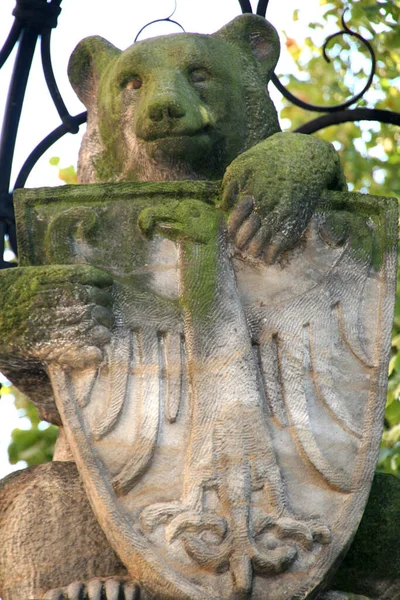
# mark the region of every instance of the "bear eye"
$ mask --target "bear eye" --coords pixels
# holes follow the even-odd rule
[[[189,75],[190,81],[193,83],[199,83],[207,81],[209,78],[209,73],[204,69],[196,69],[192,71],[191,71]]]
[[[127,82],[124,87],[125,87],[126,90],[131,90],[135,89],[136,90],[141,88],[142,86],[142,79],[139,77],[134,77],[128,81]]]

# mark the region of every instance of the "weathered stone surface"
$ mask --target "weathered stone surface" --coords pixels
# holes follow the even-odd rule
[[[1,541],[0,560],[0,588],[3,599],[22,600],[40,597],[50,589],[68,585],[76,579],[89,580],[94,577],[127,576],[127,571],[110,546],[103,532],[95,519],[82,487],[75,463],[69,462],[55,462],[30,468],[10,475],[2,481],[0,488],[0,537]]]
[[[337,592],[338,591],[332,591],[321,594],[323,595],[318,596],[318,600],[372,600],[365,596],[361,596],[357,594]]]
[[[54,578],[41,579],[41,566],[29,569],[21,586],[4,571],[3,600],[26,600],[26,593],[59,599],[134,597],[139,581],[143,596],[158,600],[315,598],[349,545],[367,498],[381,431],[395,276],[396,213],[390,200],[347,194],[338,156],[330,144],[299,134],[280,134],[275,110],[265,89],[279,55],[276,31],[261,18],[245,14],[212,36],[187,34],[140,42],[122,53],[101,38],[89,38],[77,46],[70,63],[70,80],[88,109],[88,127],[79,162],[79,181],[106,184],[21,192],[17,204],[21,267],[1,276],[5,310],[0,319],[0,364],[27,389],[32,373],[42,382],[49,374],[57,401],[54,406],[46,384],[45,399],[34,397],[50,420],[64,424],[56,456],[75,460],[95,516],[129,575],[124,578],[111,548],[86,572],[87,552],[93,537],[102,549],[105,539],[91,525],[79,543],[59,529],[80,562],[72,567],[54,551],[49,564],[57,564]],[[21,506],[31,494],[22,475],[18,492]],[[6,484],[3,505],[9,508],[14,486]],[[55,486],[57,513],[65,491]],[[1,559],[12,537],[6,530]],[[36,503],[32,517],[45,518]],[[152,181],[168,183],[110,183],[125,181]],[[26,537],[29,517],[18,536]],[[29,475],[33,487],[40,470]]]
[[[90,186],[20,192],[17,199],[23,265],[51,263],[55,252],[59,264],[87,263],[107,271],[114,281],[111,292],[115,318],[111,342],[105,346],[103,363],[81,367],[70,370],[49,361],[48,365],[62,422],[97,519],[133,579],[158,598],[227,598],[242,597],[279,599],[312,597],[324,575],[330,571],[351,540],[366,501],[378,449],[385,392],[387,354],[380,349],[383,335],[390,340],[395,232],[392,201],[338,192],[327,193],[301,244],[285,256],[285,262],[274,266],[246,256],[223,240],[224,214],[218,207],[218,185],[173,182],[160,184],[117,184],[110,186]],[[151,219],[153,208],[175,202],[173,227]],[[57,247],[56,226],[68,222],[67,244]],[[81,225],[87,215],[96,222],[96,237]],[[102,243],[104,230],[127,252]],[[191,217],[193,234],[175,235],[183,223],[188,232],[187,210]],[[338,225],[345,236],[338,244]]]
[[[17,598],[39,596],[51,586],[68,587],[71,570],[77,579],[83,581],[110,576],[119,577],[123,580],[127,575],[126,570],[111,549],[91,510],[76,467],[75,463],[56,462],[12,474],[3,480],[0,489],[0,506],[2,517],[2,540],[4,553],[0,554],[1,564],[0,573],[7,573],[8,589],[0,579],[4,597]],[[400,482],[392,476],[377,474],[374,479],[369,500],[357,533],[348,553],[333,580],[332,585],[347,592],[325,592],[317,600],[396,600],[400,597],[399,583],[396,579],[400,560],[398,549],[399,528]],[[33,588],[34,573],[39,562],[42,567],[38,584]],[[18,594],[11,591],[18,581]],[[47,519],[41,519],[37,516],[44,513]],[[8,534],[3,528],[7,522]],[[29,535],[33,528],[36,535]],[[361,589],[365,595],[360,596]]]

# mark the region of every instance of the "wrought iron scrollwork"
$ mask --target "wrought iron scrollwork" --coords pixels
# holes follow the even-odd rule
[[[76,133],[79,131],[79,127],[87,121],[87,110],[73,117],[69,116],[69,122],[64,122],[44,138],[33,150],[24,163],[17,177],[14,187],[16,189],[24,187],[28,176],[39,159],[50,147],[67,133]]]
[[[259,0],[258,3],[257,7],[256,12],[257,15],[265,17],[269,1],[270,0]],[[252,8],[250,2],[250,0],[239,0],[239,2],[243,14],[248,13],[253,13]]]
[[[17,44],[18,48],[8,93],[0,141],[0,268],[15,266],[3,260],[4,246],[4,236],[8,235],[11,247],[16,252],[16,242],[15,225],[12,196],[10,189],[11,172],[17,134],[29,74],[37,41],[41,38],[41,54],[43,70],[48,88],[62,123],[37,146],[25,162],[17,178],[14,188],[23,187],[31,170],[44,151],[67,132],[77,133],[80,125],[86,118],[84,113],[74,116],[70,115],[63,101],[57,85],[52,67],[50,50],[51,30],[57,26],[57,19],[61,12],[61,0],[17,0],[13,13],[15,19],[8,37],[0,53],[0,67],[4,64]]]
[[[400,126],[400,113],[383,109],[355,108],[356,109],[335,111],[312,120],[297,128],[295,131],[299,133],[304,133],[311,134],[316,132],[329,126],[336,125],[348,122],[367,121],[377,121],[381,123],[397,125]]]
[[[376,59],[374,51],[370,43],[358,33],[351,30],[345,22],[345,17],[346,9],[343,13],[342,18],[342,23],[343,29],[329,36],[325,41],[322,49],[324,58],[328,64],[331,62],[327,53],[327,49],[329,42],[336,38],[347,34],[359,40],[367,49],[369,53],[371,61],[371,69],[366,83],[361,91],[342,103],[331,106],[314,105],[304,101],[296,97],[283,86],[276,75],[274,74],[271,79],[276,88],[290,101],[294,104],[306,110],[318,112],[327,112],[331,113],[341,111],[356,103],[360,99],[371,86],[375,72],[376,66]]]
[[[269,2],[269,0],[259,0],[257,7],[256,14],[261,16],[265,17]]]
[[[359,40],[367,48],[371,61],[371,66],[367,81],[362,90],[344,102],[336,105],[329,106],[315,105],[302,100],[290,92],[280,81],[276,74],[272,74],[271,81],[282,95],[293,104],[305,110],[324,113],[329,113],[305,123],[294,131],[302,133],[314,133],[319,130],[332,125],[363,120],[374,121],[391,124],[400,125],[400,113],[388,110],[365,108],[347,109],[363,97],[372,84],[376,67],[376,59],[374,50],[369,41],[364,38],[358,33],[350,29],[345,20],[346,9],[344,9],[341,20],[343,29],[327,37],[322,48],[323,58],[329,63],[330,59],[327,53],[328,44],[334,39],[340,36],[349,35]],[[265,17],[269,0],[259,0],[257,7],[256,14]],[[243,13],[252,13],[250,0],[238,0]]]

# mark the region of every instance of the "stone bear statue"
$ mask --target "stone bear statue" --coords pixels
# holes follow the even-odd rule
[[[304,231],[324,190],[343,190],[346,186],[337,154],[331,145],[306,135],[281,133],[276,112],[266,88],[279,56],[279,40],[273,27],[261,17],[243,14],[213,35],[181,34],[145,40],[122,52],[100,37],[87,38],[78,45],[70,59],[69,76],[73,87],[88,110],[88,125],[80,153],[78,173],[80,183],[131,181],[223,180],[220,206],[229,216],[229,234],[243,255],[273,263],[297,242]],[[32,598],[111,600],[145,597],[107,542],[89,507],[54,403],[44,365],[54,361],[76,367],[102,360],[102,349],[109,340],[113,322],[111,288],[113,281],[109,274],[86,265],[17,268],[1,273],[2,313],[0,317],[0,369],[35,402],[44,418],[61,427],[53,462],[7,476],[0,488],[0,595],[3,600],[24,600]]]

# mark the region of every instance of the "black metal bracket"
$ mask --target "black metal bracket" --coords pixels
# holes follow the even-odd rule
[[[23,187],[32,168],[41,155],[58,139],[67,132],[78,133],[80,124],[85,121],[85,113],[75,116],[69,114],[57,86],[52,66],[50,48],[51,32],[57,25],[57,19],[61,12],[61,0],[16,0],[16,5],[13,11],[14,21],[9,35],[0,52],[0,69],[6,61],[14,47],[18,46],[9,88],[0,138],[0,268],[16,266],[3,260],[4,248],[4,239],[7,234],[12,250],[17,253],[14,215],[11,186],[11,173],[18,130],[28,79],[37,42],[41,40],[41,57],[46,83],[61,120],[63,124],[46,137],[33,151],[25,162],[17,178],[14,188]]]

